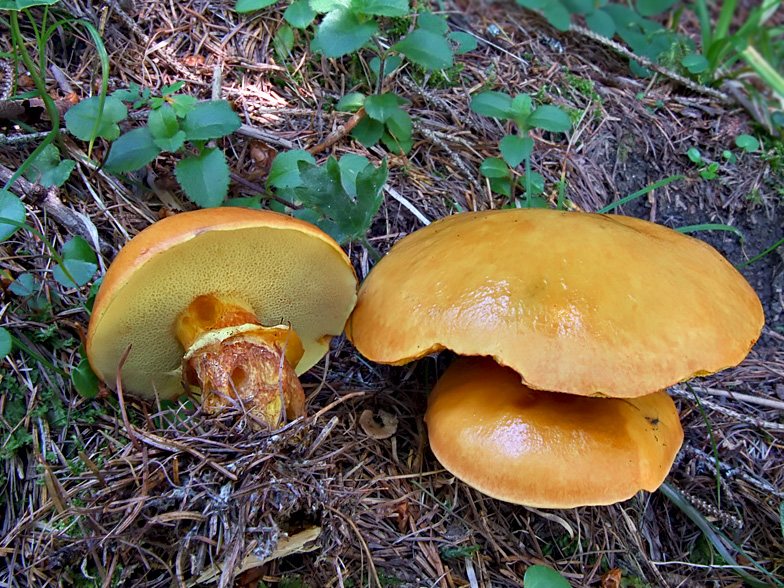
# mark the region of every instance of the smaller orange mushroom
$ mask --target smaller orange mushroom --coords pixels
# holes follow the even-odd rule
[[[568,508],[587,505],[605,505],[628,499],[641,490],[655,491],[666,477],[683,440],[683,433],[676,408],[671,398],[663,391],[634,398],[596,398],[533,390],[521,384],[519,374],[498,364],[490,358],[467,357],[459,359],[442,375],[431,394],[425,419],[432,451],[445,468],[467,484],[494,498],[540,508]]]

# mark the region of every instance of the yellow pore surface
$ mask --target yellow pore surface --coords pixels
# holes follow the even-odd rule
[[[759,299],[744,278],[714,249],[703,242],[659,225],[629,217],[535,209],[519,209],[457,214],[441,220],[400,240],[379,263],[361,285],[357,305],[346,327],[348,336],[363,355],[376,362],[400,364],[445,348],[462,355],[487,355],[519,372],[530,387],[576,394],[632,397],[651,393],[697,375],[712,373],[741,362],[758,337],[765,319]]]
[[[683,433],[673,401],[664,391],[632,399],[594,398],[532,390],[522,385],[516,371],[498,365],[490,358],[460,358],[444,373],[431,394],[425,419],[433,452],[445,468],[469,485],[492,497],[515,503],[544,508],[568,508],[587,505],[604,505],[628,499],[641,490],[653,491],[663,482],[682,443]]]
[[[116,370],[127,347],[132,347],[122,371],[123,390],[145,397],[173,398],[182,394],[181,363],[184,351],[175,334],[175,320],[196,297],[211,294],[229,300],[240,300],[252,308],[260,324],[267,326],[290,325],[303,344],[304,354],[297,367],[298,375],[308,370],[327,352],[330,338],[341,333],[356,298],[356,277],[349,260],[337,243],[313,225],[274,212],[235,208],[215,208],[184,213],[159,221],[140,233],[125,246],[107,271],[96,299],[88,331],[87,351],[93,370],[113,388]]]

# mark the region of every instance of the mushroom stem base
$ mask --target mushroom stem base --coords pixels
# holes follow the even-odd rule
[[[289,421],[305,414],[305,394],[294,370],[286,356],[288,338],[299,342],[294,333],[284,326],[274,327],[263,327],[255,325],[242,325],[211,332],[197,341],[185,356],[183,370],[186,384],[200,388],[202,396],[202,404],[206,412],[215,413],[229,407],[239,408],[258,417],[271,428],[279,426],[284,417]]]

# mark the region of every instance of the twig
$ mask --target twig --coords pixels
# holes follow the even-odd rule
[[[385,186],[385,191],[408,210],[424,225],[427,226],[432,222],[411,203],[400,194],[393,188]]]
[[[41,206],[55,221],[71,233],[78,235],[86,240],[96,249],[106,255],[114,254],[114,248],[107,242],[99,237],[97,230],[89,218],[65,206],[59,198],[59,188],[55,186],[47,188],[39,184],[34,184],[21,177],[11,186],[10,190],[18,195],[27,197],[34,203]],[[13,172],[0,164],[0,185],[4,185],[13,176]]]
[[[365,115],[365,110],[362,106],[349,120],[337,127],[334,131],[330,133],[322,143],[313,147],[308,150],[312,155],[314,155],[330,147],[342,138],[349,134],[357,125]]]
[[[710,87],[697,83],[690,79],[664,67],[643,56],[637,55],[622,45],[610,39],[581,26],[572,24],[569,29],[570,31],[589,38],[599,43],[608,47],[627,58],[635,61],[644,67],[677,82],[698,93],[711,96],[716,99],[728,104],[733,102],[732,98],[725,93]]]

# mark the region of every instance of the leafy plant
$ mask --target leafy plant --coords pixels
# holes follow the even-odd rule
[[[302,207],[291,211],[294,216],[316,224],[341,244],[351,241],[360,241],[375,255],[374,250],[366,238],[366,233],[383,200],[382,188],[389,177],[385,159],[377,169],[365,157],[348,153],[338,160],[331,156],[322,166],[317,165],[312,155],[306,151],[292,150],[278,155],[272,164],[267,182],[268,189],[274,189],[278,195]]]
[[[208,142],[232,134],[240,125],[239,117],[224,100],[198,102],[191,96],[176,93],[183,87],[183,81],[162,88],[161,97],[153,96],[149,89],[141,89],[133,83],[128,90],[120,90],[107,98],[103,112],[99,113],[96,98],[89,98],[72,107],[66,115],[66,126],[77,137],[83,139],[96,127],[98,135],[113,143],[104,162],[104,168],[115,173],[134,171],[147,165],[163,152],[189,153],[175,165],[175,175],[186,195],[200,207],[214,207],[222,203],[228,193],[229,169],[225,156],[218,148],[208,146]],[[128,118],[128,109],[124,103],[130,103],[133,109],[150,108],[146,125],[121,134],[118,123]]]
[[[401,108],[409,102],[393,93],[375,94],[369,96],[356,92],[344,96],[335,107],[340,111],[356,112],[363,108],[365,115],[352,130],[352,136],[368,148],[381,140],[392,153],[404,154],[409,152],[413,144],[412,136],[413,128],[409,114]]]
[[[384,80],[400,66],[405,58],[420,67],[430,70],[450,69],[454,63],[454,55],[471,51],[477,47],[475,37],[459,31],[450,32],[445,17],[423,11],[415,16],[414,27],[406,27],[402,36],[384,26],[392,19],[401,19],[411,14],[410,0],[295,0],[284,12],[285,25],[279,28],[275,38],[275,46],[280,57],[291,53],[295,40],[292,28],[301,29],[314,25],[314,33],[309,49],[330,58],[340,58],[366,49],[374,55],[368,62],[373,79],[368,80],[369,93],[351,93],[339,101],[338,110],[360,113],[363,117],[352,131],[352,135],[365,146],[371,146],[381,141],[394,154],[407,154],[412,146],[412,122],[407,112],[400,107],[408,102],[392,93],[382,91]],[[266,7],[273,3],[266,0],[238,0],[234,10],[245,12]]]
[[[544,105],[534,108],[533,102],[529,94],[518,94],[513,98],[501,92],[487,91],[474,96],[469,107],[478,114],[499,119],[512,121],[517,129],[517,134],[506,134],[501,140],[499,146],[501,158],[494,157],[485,159],[480,166],[480,173],[489,179],[491,188],[496,192],[512,199],[517,185],[524,187],[524,206],[545,206],[546,202],[539,196],[544,190],[544,178],[539,174],[531,170],[530,157],[534,147],[534,141],[530,133],[535,128],[553,132],[565,132],[573,127],[570,118],[563,110],[553,105]],[[517,178],[515,170],[521,163],[525,163],[525,173]]]
[[[522,6],[542,13],[552,25],[560,30],[568,30],[575,15],[582,17],[590,30],[608,39],[618,36],[635,54],[680,70],[703,84],[718,85],[728,76],[734,76],[744,68],[732,68],[737,62],[742,61],[756,73],[765,84],[778,95],[779,100],[784,100],[784,78],[781,74],[784,55],[781,44],[775,40],[781,28],[766,24],[781,4],[781,0],[765,0],[745,12],[747,18],[732,32],[733,19],[738,15],[738,0],[721,0],[719,15],[714,26],[707,0],[699,0],[676,9],[677,0],[637,0],[633,2],[611,2],[605,0],[515,0]],[[700,22],[701,41],[699,49],[690,38],[674,33],[683,9],[692,9]],[[658,16],[670,11],[669,28],[648,17]],[[630,65],[635,74],[644,76],[651,73],[633,60]],[[769,114],[765,123],[770,132],[778,125]],[[749,87],[751,93],[758,94],[753,88]]]
[[[699,167],[699,173],[702,178],[708,180],[716,178],[720,165],[719,163],[715,161],[711,162],[704,160],[700,152],[697,148],[693,147],[688,150],[686,154],[689,159]]]
[[[555,570],[547,566],[541,565],[533,565],[528,568],[524,575],[524,582],[525,588],[571,588],[571,586],[561,574]]]

